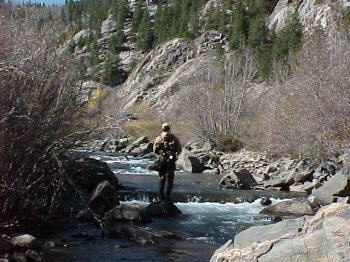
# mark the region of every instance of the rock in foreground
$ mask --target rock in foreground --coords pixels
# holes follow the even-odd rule
[[[281,262],[286,261],[350,261],[350,248],[349,244],[350,226],[349,222],[350,218],[350,205],[343,203],[334,203],[319,210],[314,217],[309,218],[305,217],[294,220],[288,220],[282,221],[276,224],[258,227],[252,227],[242,232],[235,236],[234,241],[230,240],[223,246],[215,252],[210,261],[212,262],[237,261]]]

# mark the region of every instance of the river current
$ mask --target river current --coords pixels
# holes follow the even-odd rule
[[[172,198],[176,206],[184,213],[178,217],[169,219],[155,219],[150,223],[141,226],[146,229],[167,231],[175,234],[178,238],[162,240],[153,244],[141,244],[131,240],[108,238],[101,237],[101,230],[88,224],[65,223],[64,227],[53,228],[41,233],[44,241],[59,239],[64,240],[66,244],[46,252],[43,261],[157,261],[161,262],[174,261],[199,262],[208,261],[215,250],[232,238],[238,233],[250,227],[272,223],[271,219],[258,215],[264,207],[259,204],[259,199],[264,196],[268,196],[275,202],[298,196],[283,192],[247,191],[238,190],[229,192],[219,188],[220,175],[194,174],[180,171],[175,174],[174,188]],[[117,175],[120,183],[127,188],[133,188],[133,194],[129,191],[121,191],[121,202],[125,204],[136,203],[144,207],[158,198],[158,176],[156,172],[149,171],[146,167],[150,163],[148,159],[137,158],[105,153],[91,153],[90,156],[106,162]]]

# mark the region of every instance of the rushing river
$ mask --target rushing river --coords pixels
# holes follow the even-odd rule
[[[82,224],[78,226],[74,223],[65,223],[63,230],[61,226],[49,229],[45,232],[41,232],[43,240],[62,239],[67,246],[55,248],[44,254],[44,261],[171,261],[208,261],[215,250],[236,234],[252,226],[273,223],[269,219],[259,216],[259,212],[264,208],[257,201],[263,196],[272,196],[275,203],[281,199],[294,197],[290,194],[281,192],[247,191],[224,191],[218,187],[221,175],[192,174],[183,172],[176,172],[172,197],[174,202],[183,214],[178,217],[170,219],[154,219],[151,223],[141,226],[148,229],[163,230],[175,234],[178,238],[162,240],[158,243],[152,244],[140,244],[130,240],[122,239],[103,238],[99,229],[87,224]],[[149,160],[104,153],[100,154],[95,153],[90,156],[108,163],[112,170],[117,173],[120,183],[126,187],[135,189],[131,195],[129,191],[121,192],[122,203],[137,203],[141,206],[145,206],[158,197],[158,176],[156,172],[146,170]]]

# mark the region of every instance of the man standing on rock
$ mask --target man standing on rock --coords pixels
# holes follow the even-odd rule
[[[176,167],[175,163],[178,155],[181,153],[182,149],[179,139],[175,135],[170,132],[170,126],[167,122],[162,125],[162,133],[154,140],[153,150],[156,154],[160,155],[159,160],[159,173],[160,181],[159,179],[160,196],[161,200],[171,200],[170,197],[173,186],[174,174]],[[165,182],[166,184],[166,193],[164,196]]]

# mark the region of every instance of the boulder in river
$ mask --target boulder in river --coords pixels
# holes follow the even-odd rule
[[[100,182],[107,180],[113,186],[117,189],[119,185],[118,179],[109,167],[107,163],[91,158],[81,158],[73,161],[70,161],[68,169],[71,171],[71,177],[75,184],[83,190],[88,192],[92,192]]]
[[[126,153],[130,154],[134,149],[138,148],[143,144],[149,143],[150,141],[148,137],[144,136],[142,137],[141,137],[137,139],[125,149]]]
[[[223,177],[221,181],[220,182],[220,186],[224,188],[231,189],[253,189],[257,184],[257,182],[249,171],[245,169],[243,169],[237,172],[233,170],[232,170],[230,174]]]
[[[312,191],[311,198],[313,202],[323,205],[329,204],[337,201],[337,197],[346,197],[350,196],[350,172],[349,168],[343,168],[320,187]]]
[[[204,171],[205,169],[204,163],[199,160],[195,155],[188,150],[184,148],[183,147],[181,154],[180,154],[176,163],[176,164],[178,168],[189,172],[196,173],[200,173]]]
[[[144,143],[140,145],[140,146],[133,149],[129,152],[130,155],[135,156],[143,156],[148,154],[152,152],[153,150],[153,143]]]
[[[152,217],[173,217],[179,215],[183,213],[170,201],[157,201],[159,202],[154,202],[147,206],[145,210],[148,215]]]
[[[288,201],[283,201],[269,207],[267,207],[261,211],[261,214],[265,214],[274,217],[298,217],[306,215],[313,215],[314,213],[310,205],[309,204],[294,200],[286,200]]]
[[[41,247],[41,245],[39,241],[33,236],[28,234],[23,234],[25,235],[20,235],[12,238],[11,241],[11,242],[15,248],[26,249],[37,249]]]
[[[110,210],[118,204],[119,204],[119,202],[117,198],[115,190],[108,181],[103,181],[98,185],[93,193],[91,198],[88,204],[90,208],[91,208],[100,214],[104,214],[106,212]]]
[[[230,240],[223,246],[215,252],[210,261],[211,262],[248,261],[257,261],[261,262],[306,261],[350,261],[350,248],[349,244],[350,226],[349,222],[350,218],[350,205],[343,203],[333,203],[331,205],[321,208],[314,217],[304,217],[294,220],[284,220],[278,223],[259,227],[254,226],[236,235],[234,241]]]
[[[136,204],[132,204],[134,205],[121,205],[117,206],[105,214],[104,218],[107,222],[111,223],[120,222],[128,222],[139,223],[150,222],[150,219],[140,206]]]

